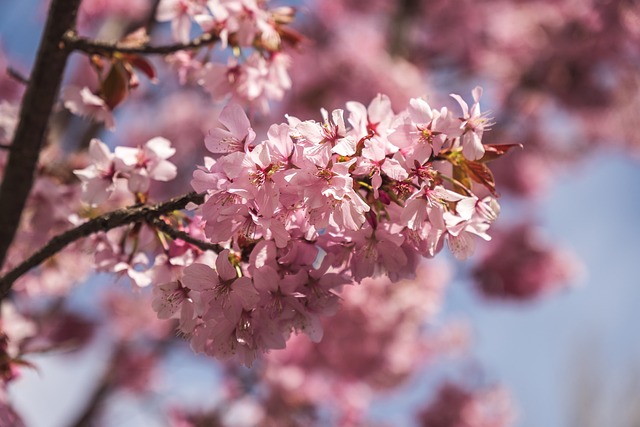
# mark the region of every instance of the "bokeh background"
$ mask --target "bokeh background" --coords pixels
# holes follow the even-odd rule
[[[475,84],[484,86],[483,108],[490,110],[496,124],[488,136],[492,142],[517,142],[525,145],[522,151],[506,157],[496,174],[499,189],[503,188],[503,214],[498,224],[507,230],[513,224],[526,223],[540,231],[548,245],[572,253],[565,260],[570,274],[525,298],[492,298],[480,292],[472,277],[483,252],[467,263],[449,260],[452,276],[439,318],[464,322],[471,329],[468,353],[431,363],[397,390],[377,397],[370,411],[370,419],[394,425],[414,425],[410,413],[433,395],[439,379],[475,377],[502,384],[511,392],[518,414],[518,427],[640,426],[640,338],[637,325],[640,321],[640,172],[638,154],[639,56],[640,8],[634,1],[463,1],[458,3],[443,1],[323,1],[296,2],[300,10],[298,30],[313,41],[295,58],[292,73],[294,84],[290,97],[274,105],[272,114],[278,122],[285,111],[308,117],[321,107],[338,107],[351,98],[365,102],[379,91],[387,92],[397,102],[422,94],[444,103],[451,92],[462,93],[466,100]],[[36,356],[31,359],[40,369],[28,372],[10,388],[11,399],[30,427],[66,426],[103,372],[109,345],[98,334],[89,347],[77,353]],[[106,413],[108,426],[164,426],[164,419],[154,410],[177,400],[201,408],[221,400],[215,386],[221,377],[213,360],[193,355],[186,347],[172,351],[163,363],[164,373],[154,397],[143,401],[125,395],[115,396]],[[7,65],[27,74],[35,53],[45,13],[43,1],[0,2],[0,43]],[[94,292],[110,280],[99,275],[73,292],[72,303],[80,311],[92,312],[97,305]],[[159,25],[153,36],[167,41],[168,26]]]

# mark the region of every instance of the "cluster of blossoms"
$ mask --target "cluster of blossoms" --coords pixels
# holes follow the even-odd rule
[[[335,316],[323,318],[323,327],[329,331],[320,343],[312,343],[302,334],[290,339],[285,350],[274,351],[264,358],[264,372],[262,381],[274,396],[268,402],[272,404],[266,412],[271,419],[271,425],[280,425],[273,415],[302,413],[309,407],[318,408],[330,401],[332,420],[324,425],[357,426],[366,425],[367,410],[376,393],[391,391],[409,377],[413,371],[444,355],[453,355],[467,344],[467,329],[455,321],[441,326],[436,320],[450,274],[444,263],[433,262],[419,267],[416,280],[403,280],[392,284],[386,276],[363,280],[361,286],[346,287],[341,295],[341,307]]]
[[[380,425],[368,417],[366,409],[376,392],[393,390],[413,370],[422,366],[433,357],[449,351],[451,346],[436,344],[443,335],[450,335],[445,327],[437,335],[424,333],[425,321],[431,326],[438,311],[449,274],[445,264],[437,262],[422,266],[418,271],[418,280],[392,283],[385,277],[364,280],[362,286],[346,288],[341,295],[342,305],[337,315],[323,318],[323,326],[330,331],[320,343],[312,343],[304,334],[291,337],[285,350],[273,351],[261,361],[259,367],[250,371],[239,369],[231,363],[226,365],[228,376],[220,386],[221,400],[202,411],[184,407],[170,408],[169,413],[169,425],[176,427],[193,427],[201,425],[246,426],[372,426]]]
[[[173,35],[175,40],[185,43],[189,41],[190,37],[192,22],[197,23],[203,31],[214,31],[220,37],[224,47],[228,45],[243,47],[250,47],[257,43],[262,47],[277,50],[280,46],[282,35],[279,30],[278,24],[290,23],[293,18],[294,10],[290,7],[280,7],[267,11],[265,1],[255,0],[161,0],[158,7],[156,17],[158,21],[163,22],[170,21]]]
[[[269,100],[280,100],[291,86],[288,70],[291,61],[288,54],[283,51],[285,44],[296,45],[302,37],[285,26],[294,20],[295,10],[289,6],[267,9],[265,2],[252,0],[162,0],[158,6],[156,18],[159,22],[170,22],[174,39],[186,48],[166,58],[177,68],[181,83],[194,80],[216,99],[230,98],[265,112],[269,109]],[[97,90],[74,85],[67,86],[62,93],[63,105],[74,114],[89,117],[98,122],[103,122],[108,129],[115,129],[114,109],[128,97],[130,91],[139,85],[138,72],[146,75],[152,82],[156,82],[156,73],[152,64],[140,54],[117,54],[103,57],[95,55],[91,58],[91,65],[97,72],[99,83]],[[145,48],[149,39],[145,30],[141,29],[126,36],[120,42],[121,46]],[[222,49],[232,50],[226,63],[210,62],[211,47],[217,41]],[[191,29],[195,22],[201,29],[200,41],[191,46]],[[206,51],[205,55],[198,55],[202,51]]]
[[[131,199],[126,194],[132,195],[136,203],[142,204],[148,201],[151,181],[167,182],[177,177],[177,167],[167,159],[173,156],[176,151],[166,138],[156,137],[149,140],[141,147],[116,147],[113,154],[105,144],[97,139],[90,141],[89,153],[92,163],[84,169],[74,170],[75,175],[82,181],[81,200],[92,206],[101,206],[109,199]],[[98,271],[126,274],[133,282],[142,287],[149,285],[154,277],[153,272],[148,270],[149,258],[144,251],[153,249],[155,234],[149,233],[149,229],[135,225],[132,227],[99,234],[92,237],[95,254],[94,265]]]
[[[127,147],[116,147],[114,154],[109,149],[107,145],[97,139],[91,140],[88,152],[92,162],[87,168],[73,171],[82,183],[82,200],[91,205],[98,205],[106,201],[116,188],[116,184],[120,181],[126,181],[128,190],[135,195],[137,201],[144,201],[148,192],[151,180],[162,181],[169,181],[175,178],[177,174],[177,167],[168,160],[175,152],[168,140],[161,137],[156,137],[146,142],[144,146],[139,148]]]
[[[209,261],[171,269],[172,281],[155,287],[154,307],[162,318],[179,317],[181,331],[190,338],[193,349],[224,359],[235,356],[249,366],[261,350],[284,348],[291,331],[303,331],[314,341],[320,341],[323,332],[320,316],[335,314],[342,286],[385,273],[393,280],[414,277],[420,256],[434,257],[446,242],[455,256],[463,260],[473,252],[475,236],[488,240],[487,230],[500,212],[494,196],[477,196],[482,191],[495,194],[491,173],[484,163],[503,154],[510,147],[482,145],[481,137],[488,123],[479,106],[480,88],[476,88],[471,109],[459,96],[454,96],[464,110],[461,118],[445,108],[433,110],[424,99],[412,99],[407,110],[395,115],[387,96],[379,95],[367,106],[353,101],[347,104],[349,116],[345,123],[344,110],[324,111],[322,123],[288,117],[288,122],[270,127],[267,138],[259,143],[242,108],[232,104],[222,111],[219,120],[224,127],[211,130],[204,144],[217,157],[205,159],[205,165],[194,172],[193,189],[207,195],[196,221],[207,242],[220,248],[213,269],[213,253]],[[483,184],[475,189],[472,182]]]
[[[183,82],[191,75],[215,98],[223,98],[230,95],[235,101],[252,105],[263,111],[268,111],[268,99],[281,99],[292,84],[287,71],[290,61],[288,54],[283,51],[284,43],[297,44],[301,37],[285,26],[294,20],[295,10],[289,7],[266,8],[266,2],[253,0],[162,0],[159,5],[156,18],[161,22],[171,21],[174,39],[181,42],[188,42],[192,23],[196,23],[204,33],[210,33],[218,36],[222,48],[231,47],[234,55],[229,58],[226,64],[210,62],[200,59],[192,52],[181,51],[169,59],[179,70]]]

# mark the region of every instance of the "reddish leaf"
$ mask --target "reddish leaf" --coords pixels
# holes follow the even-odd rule
[[[493,175],[491,171],[484,163],[471,161],[466,160],[463,164],[463,166],[468,175],[472,180],[485,186],[491,193],[493,195],[497,197],[498,195],[495,189],[495,181]]]
[[[153,83],[157,83],[156,73],[154,68],[150,62],[146,58],[139,56],[135,55],[127,56],[127,61],[135,68],[145,74]]]
[[[523,148],[522,144],[484,144],[485,154],[478,162],[486,162],[494,160],[500,157],[505,154],[511,149],[515,147]]]
[[[115,61],[112,65],[110,70],[102,84],[100,94],[110,109],[112,110],[126,98],[128,94],[130,76],[124,65],[121,61]]]

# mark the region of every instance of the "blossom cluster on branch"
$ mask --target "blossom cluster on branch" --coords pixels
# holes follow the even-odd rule
[[[317,342],[322,338],[321,316],[335,314],[342,286],[384,273],[394,280],[414,277],[420,256],[434,257],[446,243],[455,256],[464,260],[473,252],[476,237],[489,240],[487,231],[499,212],[493,178],[485,163],[504,154],[511,146],[482,145],[481,138],[490,121],[479,110],[480,87],[475,89],[472,108],[459,95],[452,95],[462,108],[459,116],[446,108],[434,109],[423,98],[412,99],[406,110],[394,114],[389,98],[380,94],[367,106],[354,101],[347,104],[348,118],[343,110],[322,111],[322,122],[288,117],[288,122],[270,126],[266,139],[259,142],[242,108],[232,103],[220,112],[220,127],[211,130],[204,143],[214,157],[207,157],[204,165],[194,172],[193,188],[207,197],[195,217],[164,218],[193,233],[193,237],[219,246],[214,269],[211,257],[200,255],[202,249],[176,238],[155,246],[163,250],[149,266],[149,241],[154,236],[137,226],[99,238],[97,260],[100,270],[126,272],[139,286],[154,283],[154,307],[161,318],[179,317],[181,332],[190,337],[193,348],[224,360],[235,355],[249,366],[259,352],[283,347],[292,330],[304,332]],[[150,179],[166,181],[176,176],[175,166],[167,160],[174,152],[166,139],[154,138],[138,149],[117,147],[113,154],[97,139],[90,144],[91,166],[75,172],[83,181],[83,198],[90,203],[103,203],[114,190],[116,181],[124,181],[138,203],[146,202]]]
[[[0,171],[14,170],[3,182],[0,232],[6,232],[5,212],[14,217],[15,239],[0,239],[0,295],[4,298],[0,323],[0,383],[14,382],[29,353],[56,348],[82,348],[91,338],[95,323],[70,313],[64,302],[74,286],[97,272],[134,286],[129,294],[109,288],[102,308],[113,325],[114,350],[94,395],[75,426],[91,418],[107,397],[120,387],[140,395],[153,391],[153,378],[168,350],[186,340],[194,350],[219,359],[229,394],[223,404],[201,416],[176,408],[171,421],[182,427],[206,423],[238,425],[232,418],[243,411],[246,425],[322,425],[326,411],[334,417],[324,425],[367,426],[366,410],[376,392],[392,390],[430,359],[465,346],[464,328],[426,329],[440,303],[447,269],[437,262],[420,263],[448,248],[456,259],[469,259],[479,240],[497,240],[483,245],[469,271],[484,296],[529,301],[570,281],[579,269],[574,257],[540,238],[527,223],[501,232],[493,227],[499,213],[498,190],[528,198],[552,182],[550,165],[581,151],[563,148],[545,117],[573,105],[572,123],[584,122],[590,140],[619,129],[601,111],[615,104],[627,112],[622,94],[634,79],[599,79],[611,63],[620,64],[621,78],[630,65],[618,57],[629,45],[617,42],[633,34],[631,5],[604,4],[587,13],[569,1],[558,2],[567,21],[555,18],[553,1],[538,7],[501,1],[453,3],[439,0],[386,2],[316,1],[303,21],[305,37],[293,30],[295,8],[270,6],[265,0],[52,0],[52,10],[78,9],[77,29],[70,14],[44,51],[56,59],[56,78],[43,63],[38,72],[0,74]],[[422,426],[512,426],[511,402],[500,389],[447,384],[418,418]],[[584,28],[608,34],[584,73]],[[27,133],[30,116],[47,98],[54,108],[35,121],[45,137]],[[488,90],[481,103],[494,107],[491,117],[479,107],[483,90],[476,86],[469,98],[447,93],[480,83]],[[18,417],[0,390],[0,419],[19,425]],[[488,164],[524,142],[528,146],[497,166],[496,180]],[[58,98],[66,58],[72,51],[85,55],[66,76]],[[45,84],[47,96],[25,96],[22,111],[18,104],[22,89]],[[14,172],[22,167],[35,177],[33,186]],[[474,73],[495,68],[501,71],[487,79]],[[287,120],[275,125],[269,109]],[[0,54],[0,69],[13,66]],[[91,122],[74,119],[69,113],[90,118]],[[522,25],[504,25],[509,16]],[[32,160],[16,161],[26,151]],[[579,99],[590,98],[589,111]],[[255,368],[242,371],[235,362]],[[607,31],[622,22],[619,32]]]
[[[73,31],[67,34],[65,43],[72,48],[91,54],[91,64],[98,77],[99,83],[97,89],[72,85],[66,87],[63,92],[63,105],[76,115],[89,117],[99,122],[104,122],[107,129],[115,129],[114,111],[139,84],[139,73],[146,75],[153,82],[157,82],[155,68],[143,55],[148,54],[164,54],[178,71],[181,82],[194,81],[205,88],[216,100],[231,98],[250,105],[262,112],[269,111],[269,100],[280,100],[291,86],[288,70],[290,60],[285,48],[289,45],[298,45],[302,37],[287,27],[294,19],[295,10],[290,7],[266,8],[266,3],[253,0],[223,1],[187,0],[161,0],[157,8],[156,19],[160,22],[171,22],[173,36],[177,44],[164,46],[149,46],[147,31],[142,28],[125,36],[117,43],[94,41],[79,37]],[[215,44],[219,44],[222,49],[231,51],[226,64],[211,60],[212,51]],[[202,30],[200,36],[191,40],[191,31],[193,22]]]

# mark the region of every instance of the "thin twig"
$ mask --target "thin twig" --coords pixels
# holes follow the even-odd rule
[[[11,149],[11,145],[9,144],[0,144],[0,150],[9,150]]]
[[[224,248],[220,245],[200,240],[183,231],[175,229],[161,219],[155,217],[151,219],[150,224],[169,236],[175,240],[178,239],[182,240],[195,246],[204,251],[209,250],[213,251],[217,253],[221,252]]]
[[[8,76],[12,78],[18,82],[22,84],[27,85],[29,84],[29,79],[15,69],[11,67],[7,67],[6,71]]]
[[[13,283],[25,273],[34,268],[72,243],[80,239],[101,231],[107,231],[125,225],[143,221],[150,223],[161,215],[185,208],[190,203],[203,204],[205,195],[192,192],[187,194],[156,205],[137,206],[116,210],[94,218],[78,226],[52,238],[47,244],[16,267],[0,278],[0,299],[4,298],[10,290]]]
[[[79,36],[73,31],[69,31],[64,36],[64,40],[66,47],[72,50],[81,51],[90,55],[95,54],[105,56],[111,56],[116,53],[125,54],[136,54],[149,55],[153,54],[164,55],[174,53],[183,50],[187,50],[198,49],[212,44],[220,40],[218,36],[211,33],[204,33],[187,43],[180,43],[167,45],[151,46],[132,46],[120,43],[94,40]]]

